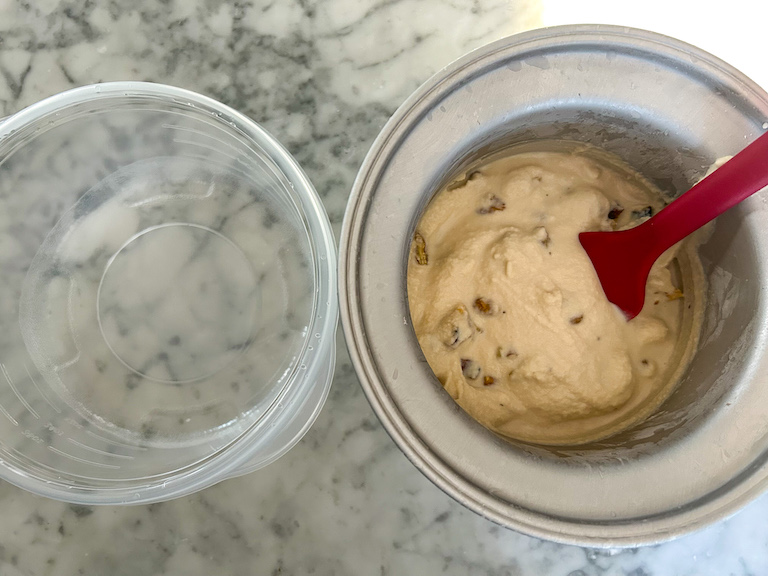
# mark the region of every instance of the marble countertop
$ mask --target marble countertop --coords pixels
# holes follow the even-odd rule
[[[700,532],[663,545],[629,550],[594,550],[548,543],[503,529],[465,509],[435,487],[407,461],[381,427],[364,398],[339,335],[336,375],[329,401],[315,426],[295,449],[265,470],[225,482],[190,497],[151,506],[91,508],[48,501],[0,482],[0,572],[1,576],[150,575],[418,575],[571,576],[755,575],[768,573],[768,496],[756,501],[732,518]],[[655,28],[700,44],[732,61],[765,85],[768,78],[744,41],[715,35],[719,15],[698,13],[692,24],[676,7],[666,19],[617,12],[617,2],[565,2],[561,0],[137,0],[0,0],[0,118],[53,93],[79,85],[112,80],[145,80],[171,84],[209,95],[249,115],[281,139],[304,167],[320,193],[338,235],[349,189],[371,141],[400,102],[433,72],[474,47],[515,32],[547,24],[595,20]],[[766,22],[758,16],[743,22],[734,9],[728,22],[743,32]]]

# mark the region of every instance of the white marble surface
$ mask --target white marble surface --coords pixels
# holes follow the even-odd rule
[[[598,551],[548,543],[502,529],[461,507],[427,481],[401,454],[378,423],[363,396],[340,338],[338,368],[329,403],[308,436],[288,455],[265,470],[224,483],[188,498],[150,506],[122,508],[88,508],[47,501],[0,482],[0,572],[1,576],[318,574],[335,576],[401,574],[597,576],[767,575],[768,569],[768,500],[765,496],[728,521],[671,543],[634,550]],[[365,152],[390,113],[427,76],[474,46],[542,23],[548,1],[461,0],[244,0],[166,0],[79,2],[72,0],[0,0],[0,117],[65,88],[99,81],[136,79],[169,83],[210,95],[246,113],[277,135],[303,164],[321,194],[338,233],[349,188]]]

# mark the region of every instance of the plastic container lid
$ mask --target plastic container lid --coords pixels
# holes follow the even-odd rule
[[[327,395],[333,371],[337,317],[335,244],[327,216],[307,176],[279,143],[250,119],[212,100],[184,90],[148,83],[110,83],[75,89],[29,107],[0,124],[0,458],[1,478],[42,495],[80,503],[134,503],[162,500],[189,493],[233,475],[266,465],[293,446],[313,422]]]

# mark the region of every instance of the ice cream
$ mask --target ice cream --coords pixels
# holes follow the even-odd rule
[[[688,238],[664,254],[653,268],[648,281],[645,308],[629,323],[620,310],[606,299],[590,261],[578,241],[578,233],[588,230],[609,230],[635,226],[665,206],[658,190],[616,160],[597,159],[585,148],[580,152],[527,152],[498,159],[467,172],[436,195],[417,226],[408,265],[408,297],[414,329],[426,359],[443,386],[462,408],[487,428],[510,438],[549,444],[576,444],[607,436],[649,415],[672,391],[695,348],[700,324],[703,278],[696,253],[696,238]]]

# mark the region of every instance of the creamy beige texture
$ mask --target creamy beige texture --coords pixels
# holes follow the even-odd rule
[[[630,322],[605,297],[589,259],[578,242],[578,232],[633,227],[664,206],[658,194],[641,179],[580,154],[535,152],[514,155],[485,165],[444,189],[431,202],[418,226],[412,243],[408,274],[408,295],[413,325],[427,360],[447,391],[476,421],[505,436],[541,443],[572,444],[607,436],[644,417],[669,395],[696,345],[701,304],[701,275],[693,241],[687,240],[664,254],[650,273],[643,312]]]

